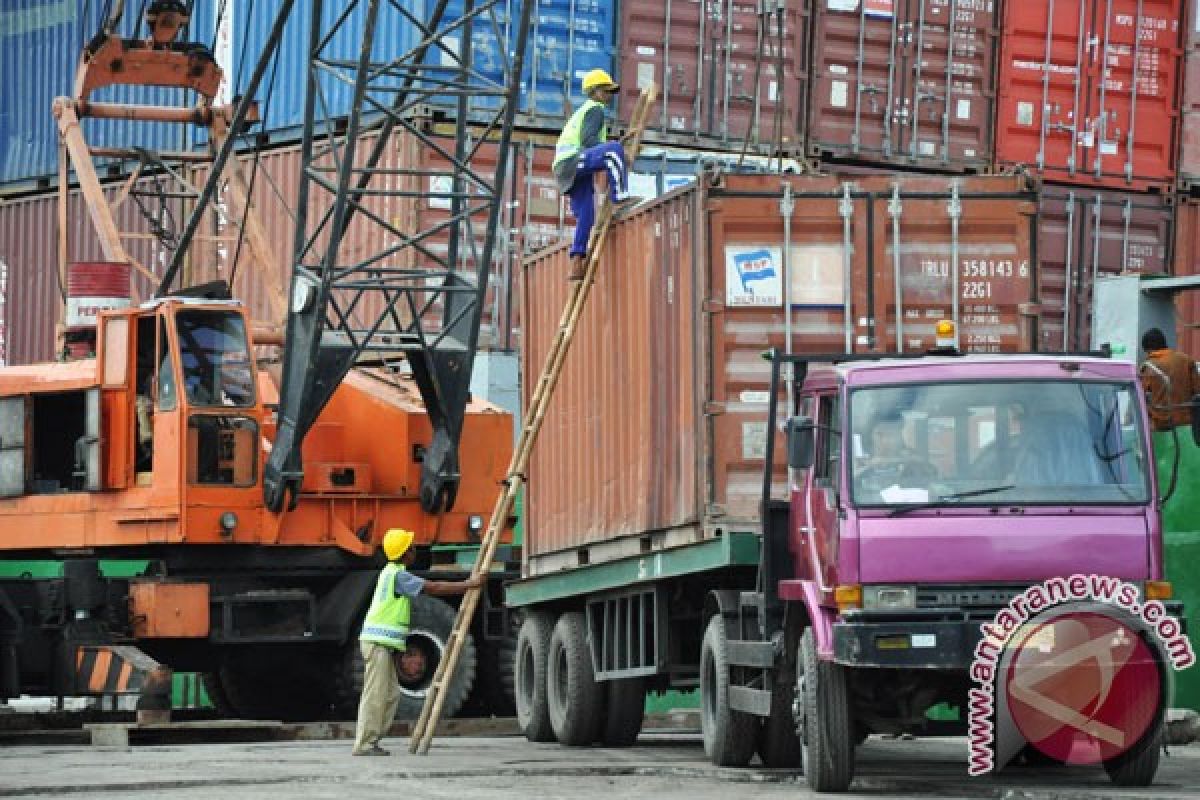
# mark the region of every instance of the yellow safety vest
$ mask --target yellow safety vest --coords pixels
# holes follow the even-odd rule
[[[403,565],[390,561],[381,571],[375,589],[371,604],[366,615],[360,637],[360,641],[373,642],[398,650],[404,650],[409,628],[411,608],[410,598],[406,596],[396,596],[394,590],[396,574],[405,570]]]
[[[561,162],[567,159],[576,157],[582,149],[581,137],[583,120],[587,113],[594,107],[604,108],[604,104],[588,98],[572,115],[567,121],[557,141],[553,166],[557,166]],[[607,140],[607,123],[602,126],[599,136],[601,143]]]

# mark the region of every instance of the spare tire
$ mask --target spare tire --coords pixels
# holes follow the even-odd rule
[[[396,719],[416,719],[420,715],[428,688],[443,656],[457,616],[457,610],[439,598],[420,594],[412,600],[409,635],[406,643],[407,651],[418,657],[410,662],[415,671],[407,677],[400,676],[400,698]],[[336,715],[344,719],[354,719],[362,688],[364,668],[359,641],[355,638],[346,644],[345,654],[334,681]],[[462,708],[471,692],[476,677],[477,657],[473,636],[465,637],[456,670],[446,689],[442,710],[442,717],[452,717]]]

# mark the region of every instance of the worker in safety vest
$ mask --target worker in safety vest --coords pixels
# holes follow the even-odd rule
[[[1184,353],[1168,348],[1164,332],[1158,328],[1149,328],[1144,332],[1141,343],[1147,357],[1139,371],[1143,386],[1148,395],[1150,416],[1155,430],[1167,431],[1176,426],[1191,424],[1190,404],[1193,397],[1200,393],[1200,379],[1195,361]]]
[[[430,595],[458,595],[482,585],[482,578],[476,577],[460,582],[430,581],[408,573],[405,566],[412,561],[411,546],[415,533],[401,529],[391,529],[385,534],[382,545],[389,563],[381,570],[359,639],[365,669],[353,750],[353,755],[386,755],[390,753],[378,744],[395,717],[400,698],[399,677],[402,672],[397,663],[403,656],[410,623],[412,599],[423,592]]]
[[[571,258],[570,280],[581,280],[585,274],[587,246],[595,215],[593,175],[603,170],[607,173],[610,196],[615,212],[638,202],[638,198],[629,197],[624,147],[621,142],[607,142],[605,108],[620,88],[605,70],[593,69],[582,78],[582,90],[587,99],[569,118],[558,139],[552,168],[560,191],[568,196],[572,214],[576,220],[576,228],[569,254]]]

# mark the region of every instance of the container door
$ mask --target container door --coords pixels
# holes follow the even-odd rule
[[[0,497],[12,497],[24,494],[26,480],[26,396],[0,398]]]
[[[1089,37],[1093,3],[1086,0],[1057,0],[1052,3],[1007,3],[1003,36],[1004,50],[997,107],[997,160],[1003,163],[1034,165],[1039,170],[1050,170],[1072,176],[1085,169],[1085,153],[1080,146],[1084,140],[1087,99],[1083,76],[1090,54]]]
[[[872,157],[892,158],[902,151],[900,126],[909,124],[911,109],[909,99],[903,95],[903,69],[909,43],[918,34],[908,26],[901,26],[902,0],[818,0],[812,72],[813,90],[810,108],[810,154],[815,156]]]
[[[906,18],[901,78],[904,82],[905,124],[899,126],[900,153],[915,162],[982,168],[990,162],[991,152],[996,26],[995,5],[964,0],[910,0]]]
[[[1181,9],[1179,0],[1096,0],[1092,40],[1098,42],[1089,70],[1090,92],[1086,124],[1079,137],[1089,156],[1084,167],[1095,179],[1114,186],[1133,185],[1139,177],[1150,183],[1166,184],[1173,178],[1175,166],[1176,82],[1180,66],[1179,49],[1181,45]]]

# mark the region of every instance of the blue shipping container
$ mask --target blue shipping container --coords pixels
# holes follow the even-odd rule
[[[55,97],[70,95],[83,46],[102,28],[105,3],[74,0],[5,0],[0,6],[0,185],[28,181],[56,174],[58,145],[57,124],[51,113]],[[158,150],[176,150],[191,147],[195,131],[185,125],[158,123],[137,123],[115,120],[84,120],[84,134],[93,146],[135,145]],[[96,92],[92,99],[99,101],[142,104],[180,104],[185,99],[181,90],[119,86]],[[126,37],[133,31],[144,36],[144,25],[128,8],[119,30]]]
[[[530,123],[555,128],[583,98],[579,88],[582,76],[594,67],[614,71],[616,12],[612,0],[537,0],[529,38],[518,112]],[[277,65],[268,72],[258,97],[264,120],[260,129],[278,141],[299,138],[303,117],[310,19],[307,8],[298,8],[287,24]],[[516,37],[513,22],[520,9],[519,0],[505,0],[488,12],[476,12],[471,21],[471,71],[475,85],[502,88],[505,65],[513,59]],[[230,14],[233,56],[229,71],[238,77],[238,92],[245,87],[274,19],[275,0],[257,0],[256,14]],[[378,21],[372,57],[379,61],[397,57],[418,45],[417,28],[392,4],[383,3]],[[454,26],[463,16],[466,0],[451,0],[447,7],[447,19],[438,29],[450,31],[426,52],[426,63],[446,67],[445,80],[459,67],[457,56],[466,25]],[[326,46],[324,53],[328,59],[352,61],[357,58],[363,15],[356,11]],[[352,95],[349,72],[344,81],[324,77],[322,85],[326,116],[343,117],[348,113]],[[197,0],[198,18],[205,14],[214,28],[219,0]],[[432,4],[428,0],[405,3],[407,13],[424,19]],[[471,110],[480,111],[498,108],[496,99],[472,97]],[[323,30],[344,10],[341,6],[325,4]],[[451,110],[456,107],[456,98],[442,94],[432,104]],[[226,10],[240,8],[253,0],[227,0]],[[376,102],[387,106],[392,97],[384,91],[375,95]],[[276,89],[269,97],[266,89],[273,73]]]

